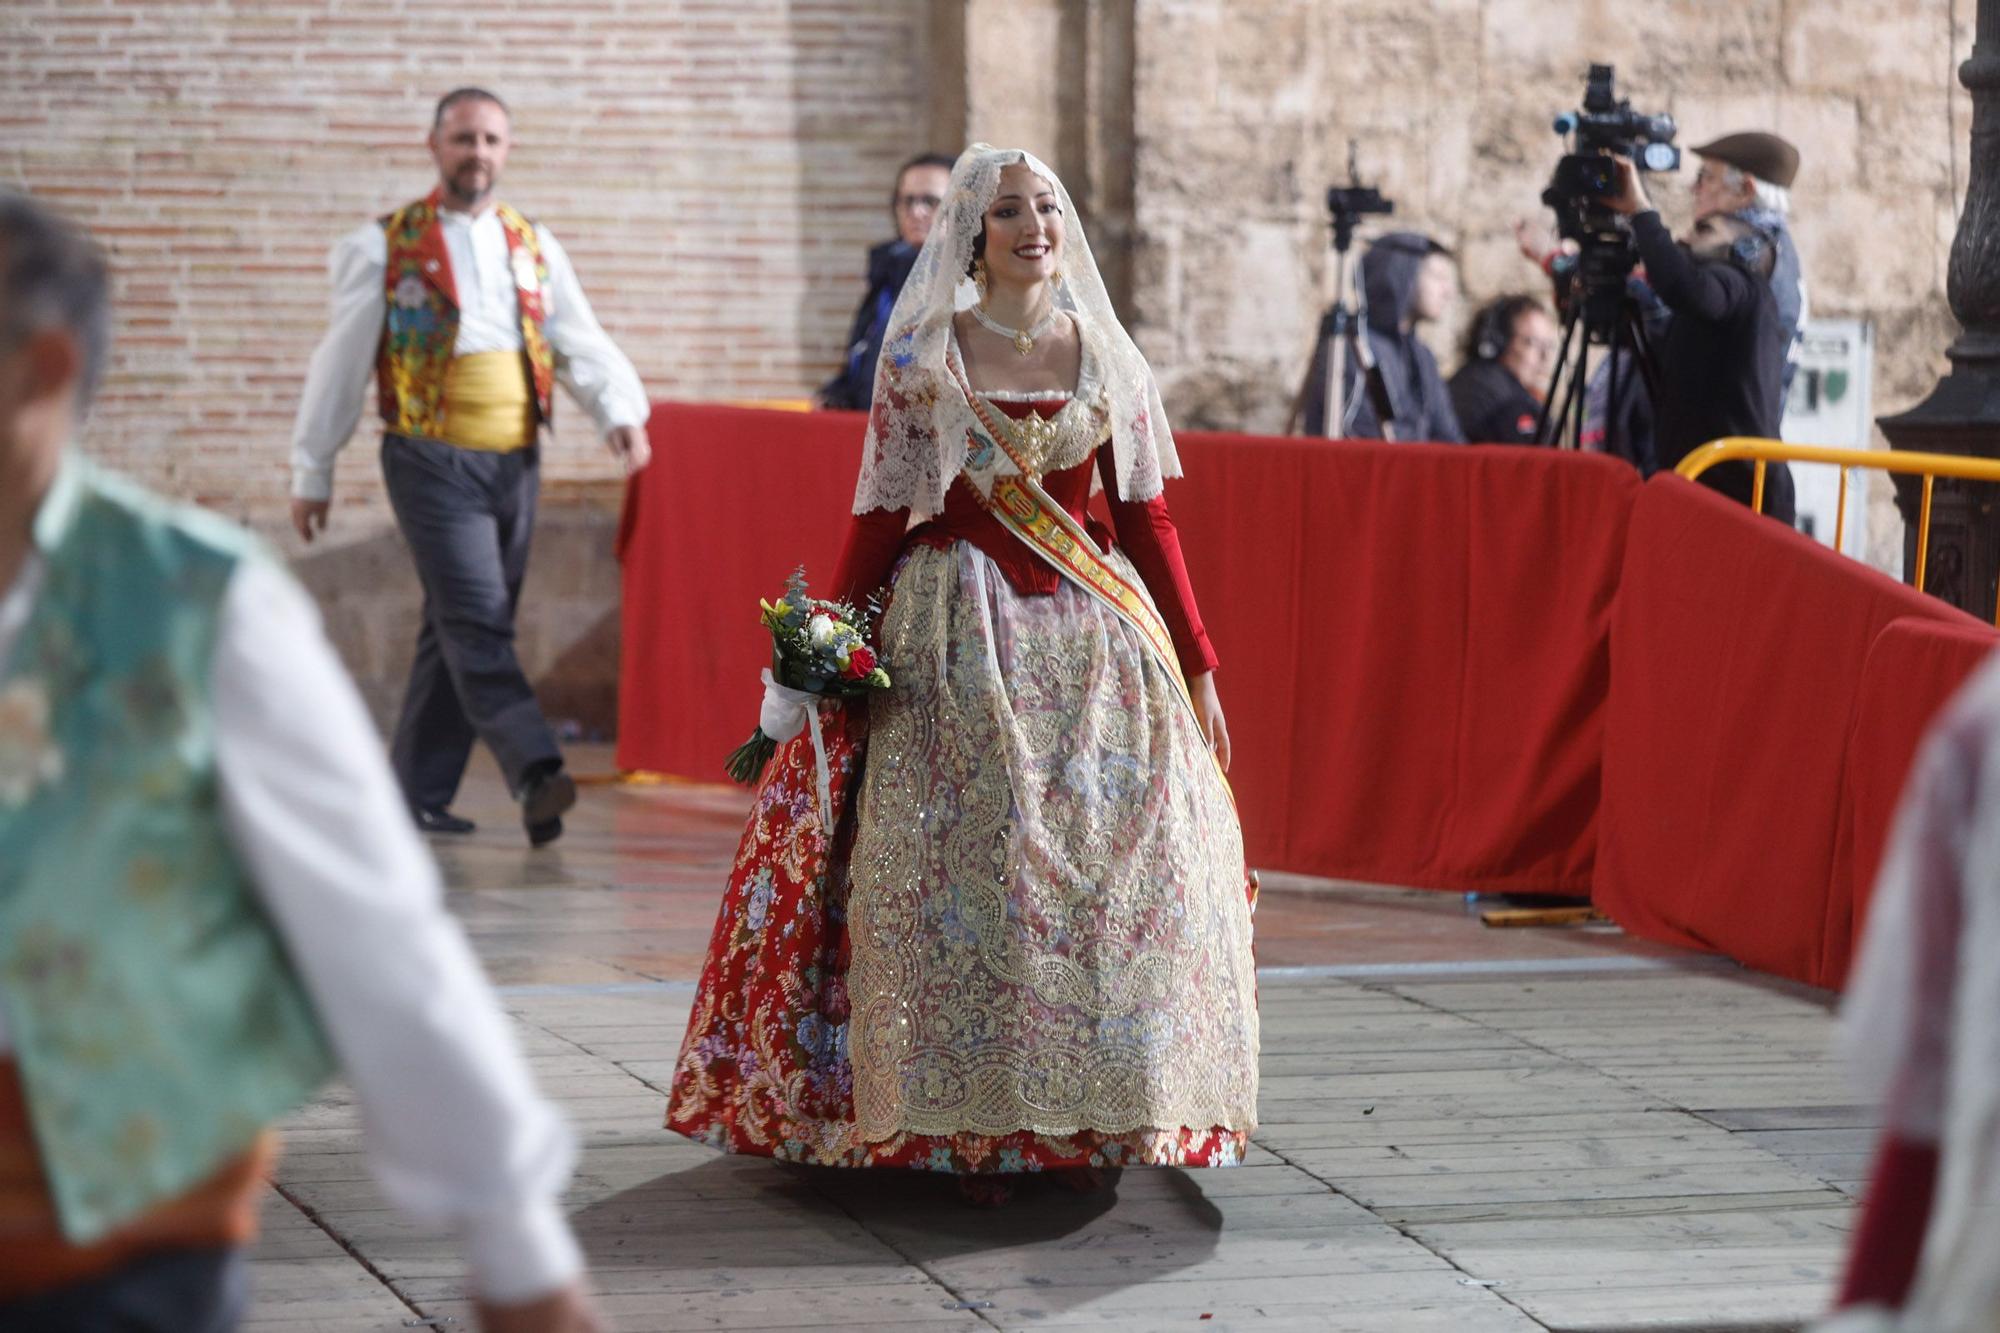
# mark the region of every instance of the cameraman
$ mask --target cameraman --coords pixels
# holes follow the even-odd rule
[[[1658,387],[1654,405],[1654,444],[1660,468],[1672,468],[1699,445],[1728,436],[1775,437],[1778,433],[1789,339],[1770,280],[1779,254],[1782,221],[1753,207],[1701,217],[1685,245],[1675,243],[1647,196],[1632,160],[1616,155],[1613,191],[1604,198],[1605,207],[1628,218],[1649,286],[1673,314],[1658,350]],[[1752,464],[1732,461],[1705,471],[1701,481],[1744,504],[1750,503],[1753,491]],[[1796,518],[1790,470],[1781,462],[1768,467],[1764,512],[1790,525]]]
[[[1695,221],[1711,216],[1732,214],[1753,207],[1776,217],[1777,236],[1772,282],[1780,317],[1788,339],[1785,385],[1787,390],[1797,366],[1803,325],[1808,317],[1806,286],[1798,249],[1789,229],[1790,191],[1799,170],[1800,156],[1796,147],[1778,135],[1757,131],[1732,133],[1691,150],[1701,161],[1692,189]]]

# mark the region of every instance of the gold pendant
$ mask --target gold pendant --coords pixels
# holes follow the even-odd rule
[[[1014,333],[1012,341],[1015,349],[1020,356],[1025,357],[1031,354],[1035,345],[1035,340],[1024,330],[1018,330]]]

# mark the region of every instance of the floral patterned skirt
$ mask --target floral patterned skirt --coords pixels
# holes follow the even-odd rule
[[[874,701],[868,737],[838,705],[822,711],[834,818],[822,820],[810,735],[783,745],[763,778],[722,903],[671,1091],[667,1127],[719,1148],[817,1164],[999,1173],[1116,1164],[1229,1165],[1239,1160],[1255,1118],[1257,1025],[1240,828],[1193,718],[1137,633],[1079,589],[1023,598],[977,548],[915,549],[901,566],[880,642],[897,684]]]

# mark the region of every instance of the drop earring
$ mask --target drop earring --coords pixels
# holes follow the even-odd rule
[[[989,282],[986,264],[981,258],[974,261],[973,266],[972,277],[977,291],[980,304],[984,305],[987,299]]]

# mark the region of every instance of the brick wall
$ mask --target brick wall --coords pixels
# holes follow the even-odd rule
[[[435,97],[462,82],[491,87],[512,105],[517,141],[502,194],[552,227],[571,254],[602,322],[632,358],[653,395],[722,398],[800,395],[831,372],[854,304],[866,246],[889,235],[886,202],[894,166],[925,143],[925,0],[431,0],[10,0],[0,11],[0,175],[74,211],[108,244],[119,272],[116,356],[84,442],[100,456],[174,492],[267,527],[283,512],[290,426],[305,368],[326,314],[325,250],[344,229],[428,190],[435,177],[422,142]],[[372,447],[350,447],[337,480],[336,539],[358,539],[381,531],[385,518]],[[565,404],[547,472],[556,484],[610,473],[583,413]]]

